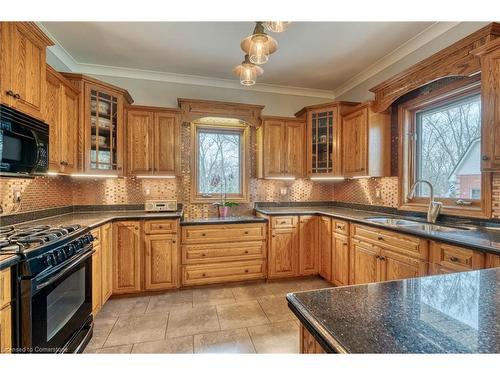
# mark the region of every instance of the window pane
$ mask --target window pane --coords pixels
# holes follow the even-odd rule
[[[434,187],[435,197],[447,198],[480,199],[481,180],[480,163],[480,139],[481,119],[480,96],[476,95],[462,100],[453,102],[446,105],[417,113],[416,144],[416,178],[429,180]],[[427,186],[420,185],[417,191],[417,195],[427,197],[429,194]]]
[[[222,131],[199,130],[197,135],[198,139],[198,185],[199,193],[204,194],[220,194],[224,192],[228,194],[241,194],[241,180],[241,133],[232,131]]]

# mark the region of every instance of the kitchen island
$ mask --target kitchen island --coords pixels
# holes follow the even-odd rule
[[[317,290],[288,294],[287,299],[290,308],[299,319],[303,330],[301,337],[303,352],[309,352],[303,341],[315,341],[319,349],[313,352],[342,353],[500,353],[500,268],[491,269],[386,282]]]

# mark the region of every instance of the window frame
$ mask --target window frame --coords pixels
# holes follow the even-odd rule
[[[411,201],[406,198],[410,188],[415,180],[417,170],[416,151],[417,143],[415,137],[417,123],[416,114],[421,111],[443,106],[451,102],[458,101],[474,95],[480,95],[480,76],[475,76],[465,80],[452,83],[434,91],[423,94],[398,106],[398,125],[399,153],[398,157],[399,167],[399,210],[426,212],[428,207],[429,198],[423,197],[415,197]],[[486,218],[491,217],[491,188],[492,174],[481,170],[481,198],[477,200],[469,200],[471,205],[460,205],[456,203],[457,199],[435,197],[435,201],[443,203],[442,213],[452,215]],[[481,123],[481,138],[484,133],[483,128],[485,124]]]
[[[240,178],[241,194],[227,194],[227,200],[242,203],[249,203],[248,191],[249,175],[250,168],[249,163],[249,126],[243,124],[239,125],[233,124],[230,125],[211,121],[207,122],[196,121],[191,123],[191,177],[191,203],[213,203],[221,200],[220,194],[214,194],[210,198],[199,192],[199,183],[198,179],[199,169],[199,159],[198,161],[199,151],[198,136],[199,130],[206,130],[212,132],[238,132],[241,134],[240,153]]]

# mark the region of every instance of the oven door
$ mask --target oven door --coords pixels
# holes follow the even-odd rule
[[[92,321],[91,311],[92,307],[92,248],[77,259],[73,260],[67,265],[56,273],[45,276],[39,279],[32,280],[31,285],[32,289],[31,308],[31,350],[35,352],[50,353],[73,352],[83,350],[82,340],[89,340],[91,335]]]

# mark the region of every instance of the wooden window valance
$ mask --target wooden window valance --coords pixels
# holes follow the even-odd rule
[[[427,58],[369,90],[375,94],[375,99],[373,108],[377,112],[385,111],[395,100],[408,93],[424,85],[439,79],[447,77],[460,76],[471,76],[480,72],[481,68],[479,58],[470,53],[475,49],[495,39],[500,37],[500,23],[491,23],[485,27]]]
[[[259,127],[261,122],[260,116],[264,106],[260,105],[256,105],[217,101],[201,100],[179,98],[178,103],[181,110],[182,122],[192,122],[204,117],[212,117],[235,118],[243,121],[253,126]]]

